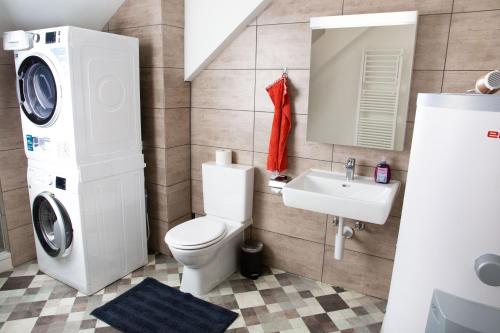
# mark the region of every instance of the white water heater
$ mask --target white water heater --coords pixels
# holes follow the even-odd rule
[[[387,310],[382,333],[436,333],[447,332],[462,333],[469,332],[500,333],[500,95],[446,94],[419,94],[403,210]]]

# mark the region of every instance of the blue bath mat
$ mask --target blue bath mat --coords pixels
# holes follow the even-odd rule
[[[144,333],[195,333],[199,332],[210,333],[224,332],[231,323],[238,317],[237,313],[215,305],[163,284],[152,278],[147,278],[136,286],[102,306],[94,310],[91,314],[115,328],[127,333],[137,332]]]

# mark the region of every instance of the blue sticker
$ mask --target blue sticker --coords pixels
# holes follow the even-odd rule
[[[32,135],[26,135],[26,137],[27,147],[28,151],[33,151],[33,139]]]

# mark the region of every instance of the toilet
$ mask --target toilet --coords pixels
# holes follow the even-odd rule
[[[202,295],[207,293],[237,270],[237,261],[240,244],[243,240],[244,230],[252,224],[254,170],[251,166],[235,164],[220,165],[213,162],[207,162],[202,165],[202,174],[204,205],[205,216],[187,221],[169,230],[164,238],[174,258],[184,266],[180,290],[195,295]]]

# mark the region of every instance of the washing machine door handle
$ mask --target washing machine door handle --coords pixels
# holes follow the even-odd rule
[[[44,192],[38,195],[44,198],[51,206],[56,216],[56,220],[54,224],[54,241],[56,245],[59,250],[57,257],[60,257],[64,255],[66,248],[66,231],[63,214],[61,213],[60,208],[58,204],[51,193],[47,192]]]

